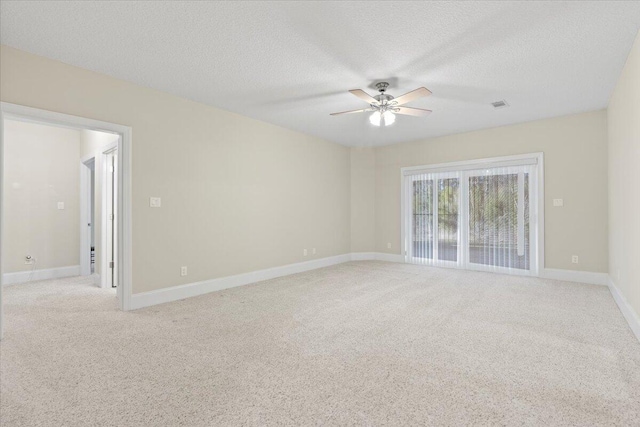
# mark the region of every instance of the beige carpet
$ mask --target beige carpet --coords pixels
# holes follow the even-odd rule
[[[114,294],[87,285],[86,280],[48,281],[5,288],[5,339],[1,345],[1,378],[0,417],[3,426],[42,426],[383,425],[621,425],[640,425],[640,344],[633,336],[606,287],[378,262],[353,262],[128,313],[117,312]]]

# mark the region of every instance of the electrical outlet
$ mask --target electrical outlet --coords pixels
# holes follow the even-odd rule
[[[553,199],[553,206],[556,207],[563,207],[563,199]]]
[[[58,202],[57,205],[57,209],[59,210],[63,210],[65,209],[64,202]]]
[[[307,257],[306,256],[308,255],[308,253],[307,249],[303,249],[303,256]]]
[[[571,262],[575,264],[578,264],[579,262],[579,257],[577,255],[573,255],[571,259]]]
[[[318,252],[316,252],[316,248],[312,248],[312,255],[314,255]]]
[[[187,274],[187,266],[182,266],[180,272],[182,277],[183,276],[187,276],[188,272]]]
[[[387,244],[387,249],[391,249],[392,247],[392,245],[389,241]]]

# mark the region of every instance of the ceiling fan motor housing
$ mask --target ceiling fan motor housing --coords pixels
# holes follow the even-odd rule
[[[383,101],[387,101],[388,102],[394,99],[394,97],[390,95],[382,93],[382,94],[374,96],[373,98],[380,102],[382,105]]]
[[[389,83],[385,82],[379,82],[377,83],[376,84],[376,88],[382,93],[384,93],[388,87],[389,85]]]
[[[391,109],[389,105],[390,101],[394,99],[394,97],[390,95],[385,93],[385,92],[389,85],[387,82],[377,82],[376,86],[380,94],[372,97],[377,101],[378,101],[379,105],[371,104],[372,107],[381,112]]]

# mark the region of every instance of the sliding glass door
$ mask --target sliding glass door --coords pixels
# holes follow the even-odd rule
[[[477,161],[473,164],[439,165],[433,168],[413,168],[403,171],[403,219],[405,260],[412,263],[522,274],[537,274],[537,223],[532,224],[532,218],[537,219],[536,175],[537,163],[529,160],[517,165],[512,161],[505,165],[500,162],[488,162],[480,169]]]

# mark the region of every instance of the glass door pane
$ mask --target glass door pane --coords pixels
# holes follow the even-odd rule
[[[412,234],[411,238],[412,250],[412,254],[414,258],[433,259],[434,216],[433,202],[434,182],[432,179],[418,178],[413,181],[413,192],[412,196],[413,200],[412,213]]]
[[[468,179],[469,186],[468,213],[469,222],[468,249],[468,263],[484,266],[530,270],[529,213],[529,173],[523,168],[507,168],[503,170],[489,170],[482,173],[472,173]]]
[[[457,263],[460,257],[459,230],[460,180],[457,173],[420,174],[412,178],[411,197],[412,197],[411,216],[412,223],[410,241],[410,257],[413,262],[434,265],[448,265]]]
[[[459,197],[459,178],[446,178],[444,179],[438,179],[438,212],[437,219],[438,241],[438,260],[458,262],[458,240],[459,236],[458,231]]]

